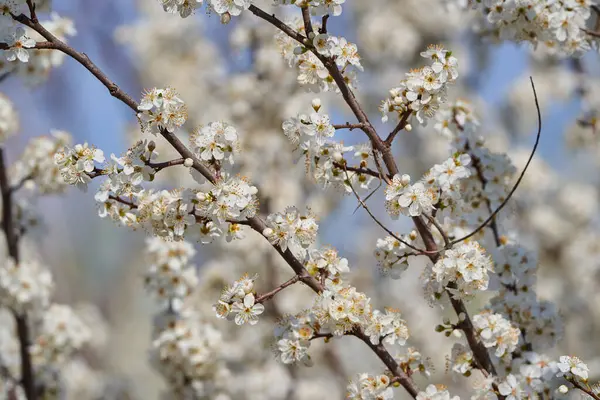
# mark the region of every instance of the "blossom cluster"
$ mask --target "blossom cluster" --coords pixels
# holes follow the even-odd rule
[[[282,127],[284,133],[291,143],[297,145],[301,150],[308,151],[315,151],[319,149],[330,139],[335,135],[335,129],[332,124],[328,115],[314,110],[310,115],[299,114],[297,117],[293,117],[284,121]]]
[[[8,49],[2,51],[7,62],[0,64],[0,73],[15,73],[23,78],[27,83],[38,84],[46,80],[50,72],[51,68],[60,66],[66,56],[61,52],[39,49],[35,49],[36,42],[46,41],[42,36],[33,30],[16,23],[10,14],[19,15],[27,9],[26,2],[22,0],[16,1],[5,1],[1,4],[3,8],[0,12],[0,29],[3,33],[3,42],[7,44]],[[45,28],[60,40],[65,41],[68,36],[74,36],[76,32],[73,23],[70,19],[61,17],[55,13],[51,13],[50,19],[39,21]],[[42,4],[36,0],[36,9],[41,12],[48,11],[48,4]]]
[[[498,295],[490,300],[491,307],[494,312],[503,314],[517,325],[531,342],[534,349],[538,350],[552,347],[562,335],[562,320],[555,305],[548,301],[539,300],[535,290],[537,263],[535,255],[520,246],[513,244],[499,246],[494,253],[494,259],[497,278]]]
[[[90,173],[94,172],[95,168],[95,162],[101,163],[105,161],[105,157],[103,151],[94,147],[90,147],[87,142],[83,144],[76,144],[73,148],[66,145],[62,151],[59,151],[54,154],[54,162],[60,169],[60,173],[65,183],[76,186],[85,191],[87,190],[87,185],[91,180]]]
[[[269,241],[272,245],[277,246],[284,252],[289,248],[295,255],[300,256],[304,255],[308,247],[315,242],[318,229],[318,225],[314,216],[309,211],[308,215],[301,215],[295,207],[288,207],[281,213],[274,213],[269,215],[266,220],[267,226],[263,232],[263,234]]]
[[[429,46],[427,50],[421,53],[422,57],[432,61],[430,65],[407,73],[405,79],[396,87],[390,90],[390,96],[381,103],[380,108],[385,123],[389,118],[389,114],[395,114],[399,120],[409,120],[414,117],[421,125],[426,125],[428,120],[434,116],[442,104],[446,102],[446,94],[448,85],[453,83],[458,78],[457,61],[451,52],[440,46]]]
[[[192,148],[198,158],[213,165],[220,163],[234,164],[234,155],[239,149],[239,143],[237,131],[233,126],[223,122],[211,122],[207,126],[197,129],[190,137],[190,141],[193,147]]]
[[[227,391],[227,384],[230,373],[220,356],[223,346],[223,342],[220,332],[200,318],[192,310],[186,310],[182,314],[174,315],[170,313],[158,315],[156,319],[155,332],[150,351],[150,360],[152,364],[165,379],[168,384],[168,391],[164,394],[170,398],[214,398],[220,394]]]
[[[451,355],[449,362],[452,372],[462,375],[466,376],[470,376],[470,372],[474,366],[473,362],[474,360],[473,356],[473,352],[466,346],[460,343],[455,343],[452,348]]]
[[[218,318],[225,318],[230,320],[234,320],[237,325],[242,325],[247,322],[251,325],[255,325],[258,321],[258,316],[264,312],[264,307],[261,303],[256,303],[254,287],[254,283],[258,276],[250,277],[246,275],[230,285],[225,287],[222,292],[218,302],[213,307]]]
[[[312,26],[315,31],[308,34],[310,41],[310,46],[301,45],[283,32],[277,32],[276,40],[283,58],[287,61],[290,67],[297,67],[299,71],[297,79],[299,83],[314,92],[338,90],[337,84],[322,59],[332,59],[343,77],[346,84],[351,87],[356,86],[356,70],[361,71],[363,69],[356,44],[349,42],[345,38],[333,36],[326,33],[314,33],[319,31],[319,23]],[[305,33],[304,23],[302,19],[298,18],[286,22],[298,32]]]
[[[511,353],[515,350],[518,344],[521,331],[513,325],[510,321],[506,319],[500,314],[489,312],[484,312],[473,316],[473,324],[482,342],[486,348],[495,348],[495,356],[502,357]]]
[[[119,224],[134,228],[140,227],[156,235],[181,241],[187,232],[203,243],[211,242],[215,237],[226,236],[227,240],[242,238],[241,226],[237,223],[255,216],[258,204],[256,187],[249,184],[245,178],[232,175],[214,162],[225,153],[215,150],[214,141],[207,145],[214,148],[210,151],[213,168],[219,172],[218,179],[209,190],[204,191],[193,189],[177,190],[162,190],[144,189],[143,183],[154,179],[155,174],[170,163],[153,163],[157,155],[154,142],[139,141],[120,158],[113,154],[107,164],[102,169],[95,164],[106,162],[103,151],[85,144],[72,147],[67,146],[55,155],[54,159],[65,182],[79,187],[85,190],[89,181],[94,177],[107,177],[94,197],[99,204],[99,217],[109,217]],[[232,141],[236,136],[234,128],[220,123],[211,123],[207,129],[200,130],[194,140],[197,145],[201,137],[225,135]],[[165,102],[162,96],[171,89],[164,91],[154,91],[155,99],[146,98],[141,104],[164,107]],[[194,164],[190,158],[173,163],[189,168]],[[190,169],[193,177],[198,180],[197,172]],[[204,147],[200,156],[206,152]],[[224,150],[231,152],[231,147]]]
[[[61,172],[61,168],[55,163],[55,159],[48,156],[59,154],[64,147],[70,145],[72,141],[71,135],[65,131],[53,130],[50,135],[37,137],[30,140],[27,144],[21,156],[11,167],[10,174],[13,181],[12,184],[17,185],[24,183],[25,187],[34,189],[42,194],[46,194],[59,193],[63,191],[66,185],[65,178],[83,185],[83,181],[78,180],[76,177],[82,171],[77,171],[78,166],[74,165],[70,172],[65,171],[65,176]],[[98,152],[95,157],[101,159],[102,155]],[[84,151],[94,152],[94,149],[88,149]]]
[[[163,308],[178,311],[182,309],[185,301],[193,292],[198,282],[196,268],[190,261],[196,252],[189,242],[182,241],[166,242],[158,237],[147,239],[147,253],[149,265],[144,277],[145,288],[153,297],[159,300]]]
[[[364,373],[356,375],[356,379],[351,381],[347,387],[347,392],[346,399],[357,400],[378,399],[380,400],[393,399],[393,393],[389,376],[385,375],[374,376]]]
[[[154,88],[145,92],[138,108],[139,111],[138,116],[141,126],[143,132],[151,133],[155,135],[160,132],[160,129],[165,129],[170,132],[173,132],[184,124],[187,118],[187,108],[184,102],[178,96],[174,89],[168,87],[164,89]]]
[[[550,2],[534,0],[494,0],[485,2],[477,1],[468,1],[468,8],[474,9],[479,17],[479,28],[488,35],[501,40],[509,40],[517,42],[529,42],[533,47],[537,47],[540,43],[553,52],[564,56],[579,55],[590,49],[592,39],[582,30],[586,28],[586,21],[590,19],[591,13],[591,1],[583,1],[563,0]]]
[[[377,239],[376,248],[374,254],[383,276],[389,276],[393,279],[399,279],[401,275],[409,266],[408,259],[413,253],[413,250],[409,248],[406,244],[401,242],[397,238],[390,236]],[[405,243],[410,243],[415,241],[417,237],[417,231],[413,231],[407,235],[401,235],[400,237]]]
[[[372,158],[372,150],[369,144],[361,144],[354,146],[345,146],[343,142],[337,142],[333,140],[336,131],[328,115],[323,113],[319,99],[314,99],[312,104],[313,112],[309,115],[301,114],[285,120],[282,125],[283,132],[290,141],[306,158],[307,172],[324,188],[333,187],[347,193],[352,193],[352,189],[359,191],[367,191],[375,178],[371,175],[364,173],[360,168],[365,168],[369,166],[369,162]],[[348,162],[345,156],[348,152],[353,152],[359,163],[359,169],[346,170]]]
[[[458,182],[472,175],[468,167],[472,158],[467,154],[457,153],[442,164],[436,165],[424,176],[422,180],[411,185],[411,178],[408,174],[394,176],[390,185],[386,186],[386,208],[393,218],[398,218],[400,213],[413,217],[431,213],[437,207],[447,208],[451,206],[461,198],[461,188]]]
[[[158,302],[159,310],[155,316],[153,339],[149,353],[152,365],[163,375],[168,383],[168,391],[165,395],[180,398],[194,398],[216,396],[226,390],[226,382],[229,372],[219,355],[219,351],[223,345],[221,335],[213,326],[203,320],[188,300],[195,290],[197,283],[196,267],[189,263],[196,252],[190,243],[182,241],[169,241],[156,237],[147,240],[146,255],[149,265],[144,279],[145,287]]]
[[[387,307],[384,314],[378,310],[374,310],[368,325],[365,330],[365,334],[370,337],[371,344],[379,344],[380,340],[384,343],[391,345],[397,344],[404,345],[409,337],[408,329],[405,321],[402,319],[399,311]]]
[[[221,21],[225,23],[228,22],[231,16],[238,16],[251,5],[251,0],[207,0],[207,7],[221,16]],[[173,14],[179,14],[182,18],[186,18],[203,5],[204,0],[159,0],[162,4],[164,11]]]
[[[342,11],[342,4],[344,4],[346,0],[304,0],[300,1],[296,0],[274,0],[274,4],[279,5],[295,4],[298,7],[308,7],[313,15],[319,16],[328,14],[330,15],[337,16],[341,15]]]
[[[456,198],[449,199],[441,215],[452,219],[452,229],[451,234],[461,236],[468,233],[484,221],[507,198],[516,169],[508,157],[504,154],[491,152],[486,146],[484,138],[478,134],[479,122],[470,104],[462,100],[458,100],[438,111],[434,128],[438,133],[448,140],[454,152],[467,154],[470,158],[470,162],[468,166],[470,174],[466,179],[461,180],[460,185],[457,189],[460,193],[460,200]]]
[[[435,385],[431,384],[426,387],[426,390],[418,393],[416,400],[459,400],[458,396],[451,397],[446,387],[442,385]]]
[[[78,351],[91,340],[92,333],[90,329],[75,311],[70,307],[66,305],[52,304],[44,312],[40,322],[36,325],[37,336],[30,348],[30,352],[32,360],[38,369],[38,373],[48,378],[55,374],[58,367],[63,365]]]
[[[432,299],[438,297],[447,288],[454,298],[463,299],[471,297],[475,294],[488,289],[489,279],[489,273],[493,271],[493,264],[491,259],[477,242],[471,241],[466,241],[456,245],[451,249],[445,251],[443,254],[433,266],[428,266],[424,275],[425,291]],[[451,283],[453,287],[448,288]]]
[[[163,8],[165,12],[175,14],[179,14],[183,18],[190,16],[196,9],[200,8],[203,4],[203,0],[160,0],[162,4]]]
[[[16,264],[12,258],[5,258],[0,267],[0,304],[18,313],[31,312],[39,313],[46,309],[50,303],[50,299],[54,286],[51,274],[46,267],[35,261],[22,261]]]

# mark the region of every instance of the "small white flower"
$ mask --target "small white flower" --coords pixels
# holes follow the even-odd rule
[[[258,321],[258,316],[264,312],[264,306],[259,303],[255,303],[255,299],[253,294],[249,293],[244,296],[243,303],[235,302],[232,307],[231,312],[236,313],[235,320],[236,325],[242,325],[247,322],[251,325],[255,325]]]

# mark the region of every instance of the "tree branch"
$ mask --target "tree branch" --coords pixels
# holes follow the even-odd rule
[[[288,287],[296,283],[301,279],[298,275],[294,275],[294,277],[283,283],[271,291],[256,297],[255,302],[258,303],[262,303],[267,301],[274,297],[276,294]]]

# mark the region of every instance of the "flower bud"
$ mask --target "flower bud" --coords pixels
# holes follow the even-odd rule
[[[263,235],[267,237],[271,236],[273,234],[273,230],[270,228],[265,228],[263,231]]]
[[[316,98],[312,100],[312,106],[316,113],[317,112],[320,110],[321,106],[321,100],[318,98]]]
[[[401,176],[401,184],[404,186],[406,186],[410,184],[411,179],[409,175],[405,174]]]
[[[337,151],[335,153],[334,151],[333,158],[334,160],[339,163],[340,162],[343,160],[343,156],[341,152]]]
[[[186,158],[184,161],[184,166],[188,168],[191,168],[193,165],[194,164],[192,159],[190,158]]]
[[[156,145],[154,141],[150,141],[147,145],[148,150],[151,152],[155,151]]]
[[[559,393],[564,394],[566,394],[568,391],[569,390],[567,386],[566,385],[562,385],[557,389]]]
[[[407,132],[411,132],[412,130],[413,129],[411,124],[406,124],[404,128]]]

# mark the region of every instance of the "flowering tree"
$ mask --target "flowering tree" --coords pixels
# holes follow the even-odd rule
[[[581,57],[597,44],[598,7],[587,0],[535,0],[431,1],[401,5],[386,1],[354,3],[358,26],[368,23],[366,56],[359,55],[358,46],[329,28],[352,6],[344,0],[277,0],[270,7],[248,0],[161,0],[164,16],[158,3],[146,0],[147,20],[118,33],[148,67],[147,81],[197,79],[181,83],[182,95],[166,84],[145,91],[138,101],[125,92],[86,55],[65,42],[76,30],[71,22],[52,13],[47,21],[39,17],[51,10],[47,1],[0,0],[5,76],[16,75],[37,84],[68,57],[82,65],[138,118],[137,141],[120,155],[105,156],[103,151],[88,143],[74,145],[66,132],[32,140],[11,167],[0,148],[0,180],[6,253],[0,268],[0,301],[4,311],[0,339],[0,394],[6,399],[111,398],[110,385],[94,375],[84,356],[87,347],[103,350],[94,339],[98,318],[92,311],[52,303],[52,276],[31,249],[27,234],[37,220],[29,203],[39,196],[60,193],[70,184],[86,191],[93,181],[100,181],[95,196],[99,216],[125,228],[148,233],[143,286],[156,303],[149,360],[165,381],[164,399],[337,398],[344,394],[348,399],[450,398],[449,384],[459,393],[476,398],[563,398],[573,392],[600,399],[586,364],[576,357],[556,354],[564,328],[558,306],[536,294],[538,259],[520,238],[532,233],[548,260],[558,251],[571,262],[594,266],[592,251],[577,251],[584,237],[590,245],[598,236],[591,211],[597,204],[570,208],[577,241],[543,231],[544,210],[567,203],[543,177],[553,177],[532,162],[541,137],[544,96],[539,98],[532,78],[526,105],[514,110],[517,122],[537,122],[535,142],[518,170],[507,153],[488,148],[475,106],[457,96],[467,93],[457,55],[442,45],[414,45],[413,68],[401,78],[387,70],[389,51],[435,33],[405,38],[401,26],[378,27],[401,6],[406,16],[426,3],[476,27],[477,38],[522,43],[543,52],[541,66],[567,59],[579,77],[587,74]],[[421,280],[409,282],[436,312],[417,330],[404,315],[424,312],[407,302],[402,306],[381,295],[382,284],[359,278],[342,250],[321,243],[319,218],[335,208],[346,194],[376,230],[365,262],[377,263],[382,280],[403,280],[415,269]],[[206,38],[195,36],[191,16],[201,7],[233,28],[232,43],[247,52],[249,71],[234,75],[231,87],[223,83],[218,56]],[[569,138],[589,144],[595,137],[594,89],[580,79],[571,84],[587,105]],[[17,131],[16,112],[8,99],[0,97],[0,138],[3,142]],[[404,139],[435,147],[422,157],[398,157],[393,148]],[[420,347],[444,356],[450,381],[434,372],[435,364]],[[371,67],[377,80],[361,97],[357,77]],[[340,138],[347,130],[364,142],[348,146]],[[73,377],[84,369],[93,383],[73,384]],[[200,270],[192,262],[197,251],[207,254]],[[448,348],[434,350],[428,342],[445,342]],[[382,83],[388,94],[372,101]],[[400,234],[393,231],[394,220],[406,227]],[[310,382],[323,376],[333,376],[329,383]],[[371,122],[377,107],[383,124]],[[290,154],[306,168],[292,167]],[[526,195],[542,192],[546,202]],[[284,107],[270,97],[288,99]],[[527,182],[528,171],[540,182]],[[368,366],[360,357],[378,361]],[[347,111],[349,123],[338,117]]]

